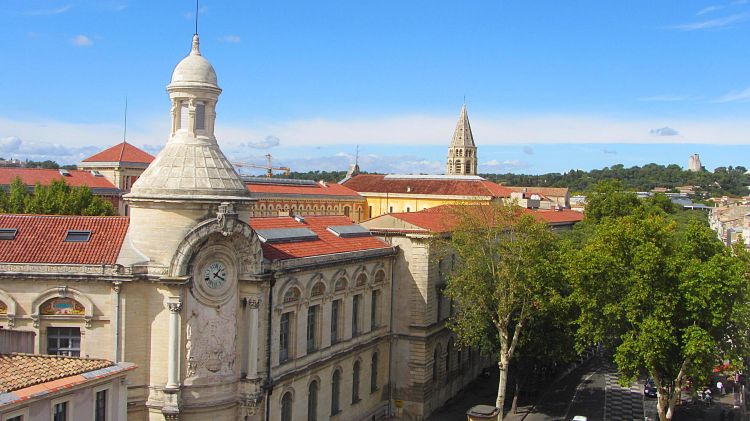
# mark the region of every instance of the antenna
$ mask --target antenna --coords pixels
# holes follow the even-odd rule
[[[196,0],[196,4],[195,23],[195,35],[198,35],[198,23],[199,5],[199,0]]]
[[[128,104],[127,95],[126,95],[125,99],[125,103],[124,122],[124,128],[123,141],[126,141],[127,131],[127,116]]]

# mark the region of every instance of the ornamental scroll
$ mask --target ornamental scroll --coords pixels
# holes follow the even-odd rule
[[[53,315],[76,316],[85,316],[85,309],[83,305],[76,301],[70,298],[53,298],[43,303],[40,307],[40,315]]]

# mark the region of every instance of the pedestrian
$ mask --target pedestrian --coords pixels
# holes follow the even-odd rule
[[[718,380],[716,385],[717,389],[717,392],[721,393],[722,395],[725,394],[724,387],[724,386],[721,380]]]

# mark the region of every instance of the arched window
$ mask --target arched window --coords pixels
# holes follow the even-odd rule
[[[298,288],[294,287],[288,289],[285,293],[283,298],[283,302],[284,304],[298,301],[300,297],[300,292]]]
[[[352,384],[352,404],[356,403],[360,401],[359,391],[360,387],[360,362],[356,360],[353,367]]]
[[[438,378],[438,372],[439,346],[437,346],[434,351],[433,355],[432,374],[432,378],[433,382],[436,382]]]
[[[347,282],[345,278],[341,277],[336,281],[334,290],[337,292],[345,290],[347,286]]]
[[[341,378],[341,374],[340,370],[336,370],[333,374],[332,381],[331,411],[331,415],[337,415],[340,411],[340,396]]]
[[[451,353],[453,349],[453,341],[454,340],[450,339],[447,346],[446,350],[445,367],[445,372],[446,374],[445,378],[446,382],[450,382],[451,360]]]
[[[466,161],[465,170],[467,174],[471,173],[471,170],[472,166],[471,162],[467,162]]]
[[[376,351],[372,356],[371,363],[371,380],[370,378],[371,394],[378,390],[378,355]]]
[[[384,281],[385,279],[385,271],[381,270],[379,270],[375,275],[373,283],[376,284],[378,284]]]
[[[358,275],[355,281],[355,286],[360,287],[360,286],[364,286],[367,282],[367,276],[363,273],[362,273]]]
[[[343,211],[344,215],[348,217],[349,217],[350,213],[350,207],[348,206],[344,206]]]
[[[292,392],[288,392],[282,397],[281,406],[281,421],[292,421]]]
[[[313,287],[311,291],[311,297],[315,297],[322,296],[325,292],[325,284],[322,282],[317,282]]]
[[[308,407],[308,421],[317,421],[318,394],[318,381],[314,381],[309,384]]]

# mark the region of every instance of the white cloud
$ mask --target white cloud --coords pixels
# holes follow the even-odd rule
[[[28,16],[47,16],[61,14],[66,12],[72,8],[72,4],[68,4],[57,8],[45,9],[34,9],[20,12],[21,15]]]
[[[223,42],[230,43],[238,43],[241,41],[241,37],[238,35],[226,35],[222,37],[219,39]]]
[[[671,28],[685,31],[689,31],[720,28],[727,27],[745,20],[750,16],[746,13],[741,13],[727,16],[725,17],[708,20],[677,25],[672,26]]]
[[[22,143],[22,141],[19,137],[15,136],[8,136],[10,137],[0,138],[0,153],[5,153],[5,154],[17,152],[19,148]]]
[[[280,144],[280,139],[275,136],[270,135],[266,136],[264,140],[255,142],[246,142],[240,145],[242,146],[257,149],[267,149],[281,145]]]
[[[93,45],[93,41],[88,37],[85,35],[81,35],[74,36],[71,40],[72,44],[81,47],[89,47]]]
[[[699,16],[711,13],[725,8],[725,6],[721,5],[711,5],[713,6],[708,6],[702,9],[695,14]]]
[[[750,99],[750,87],[749,87],[741,91],[736,91],[730,92],[716,99],[714,102],[724,103],[731,102],[746,101]]]
[[[525,154],[529,155],[533,155],[534,153],[534,149],[530,146],[524,146],[522,149]]]
[[[675,136],[680,135],[678,131],[670,127],[660,127],[662,128],[652,129],[648,132],[652,135],[657,136]]]

